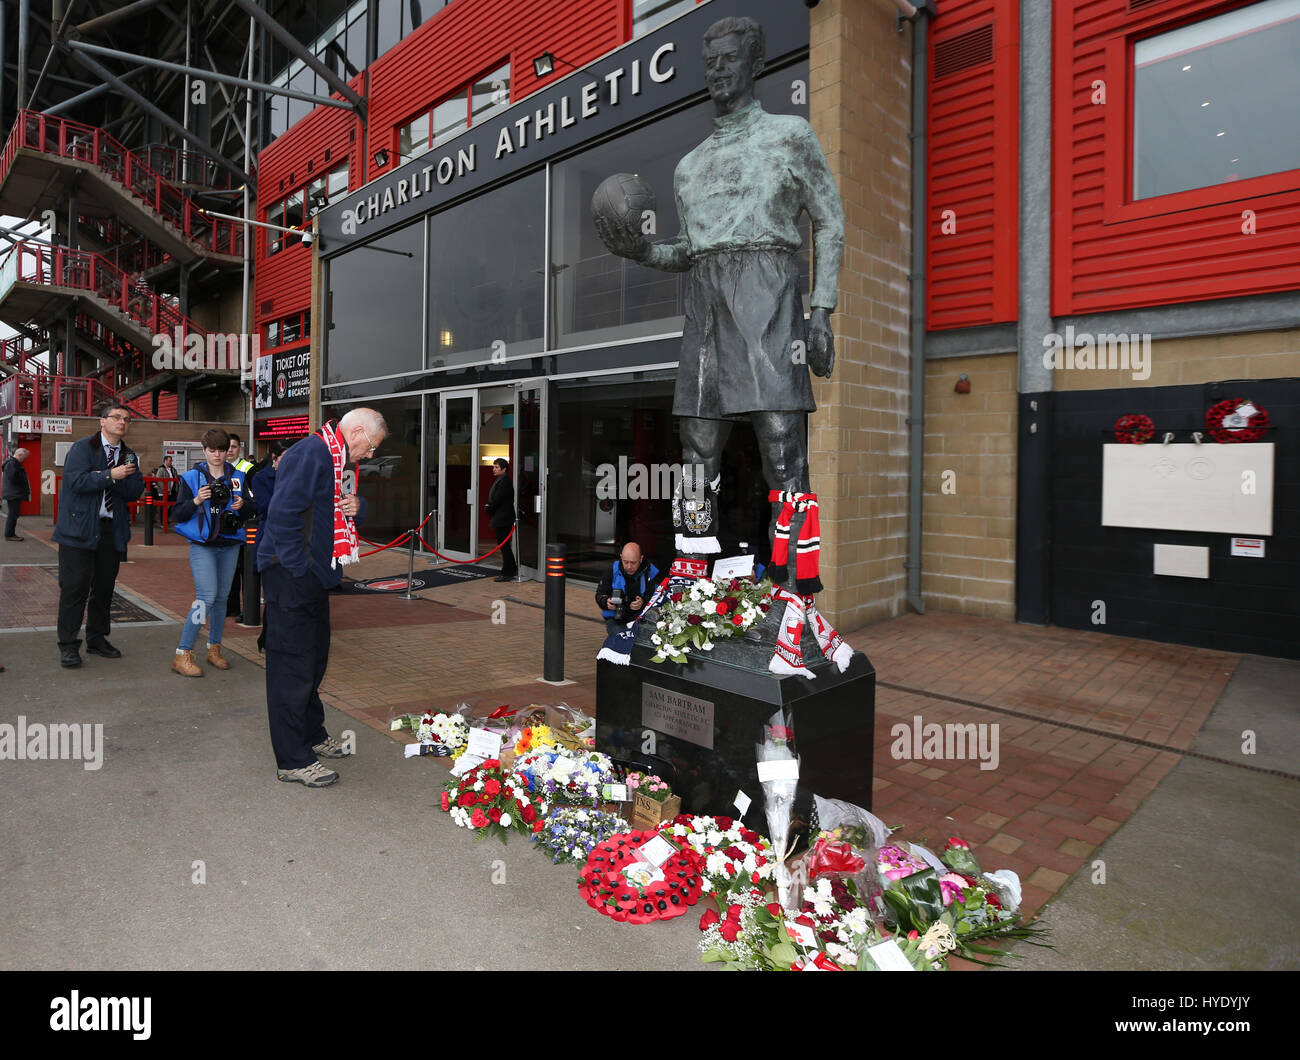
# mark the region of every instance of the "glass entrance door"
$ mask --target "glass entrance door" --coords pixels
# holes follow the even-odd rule
[[[477,540],[478,512],[476,483],[478,459],[478,396],[475,390],[456,392],[447,392],[440,395],[440,438],[438,462],[442,472],[438,482],[438,518],[443,552],[452,558],[468,561],[479,554],[471,550]]]
[[[545,540],[544,515],[546,509],[544,448],[546,381],[522,383],[516,394],[515,421],[517,425],[515,455],[512,471],[514,475],[517,513],[516,549],[521,575],[526,578],[539,579],[544,563],[542,545]]]

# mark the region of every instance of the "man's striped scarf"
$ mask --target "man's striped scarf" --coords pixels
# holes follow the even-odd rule
[[[315,433],[323,440],[329,449],[334,472],[333,509],[333,547],[331,564],[333,568],[359,561],[359,542],[353,519],[343,514],[341,509],[343,468],[347,460],[347,448],[339,435],[337,421],[329,420]]]

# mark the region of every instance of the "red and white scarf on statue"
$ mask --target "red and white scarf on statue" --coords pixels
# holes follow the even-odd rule
[[[813,595],[798,596],[779,586],[773,590],[773,602],[786,604],[773,657],[769,663],[769,671],[780,676],[801,676],[814,679],[815,674],[805,666],[801,645],[805,623],[811,627],[823,655],[835,665],[841,673],[847,669],[853,654],[852,649],[818,610]]]
[[[768,501],[782,504],[774,534],[772,560],[769,570],[773,583],[782,584],[788,579],[789,539],[792,519],[796,512],[804,513],[804,518],[797,543],[796,560],[796,588],[800,596],[810,596],[822,590],[823,586],[819,576],[820,540],[819,507],[816,494],[771,490]]]
[[[333,464],[334,478],[333,515],[333,546],[331,566],[335,568],[359,561],[359,542],[353,519],[341,511],[342,493],[342,476],[347,457],[346,447],[337,430],[337,421],[329,420],[315,433],[327,444]]]

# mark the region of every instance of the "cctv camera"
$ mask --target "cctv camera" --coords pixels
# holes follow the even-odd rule
[[[301,243],[305,246],[312,246],[314,239],[313,234],[309,231],[303,231],[301,238]]]

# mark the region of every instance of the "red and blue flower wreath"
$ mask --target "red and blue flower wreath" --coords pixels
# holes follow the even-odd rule
[[[703,893],[703,861],[695,851],[688,849],[681,850],[659,865],[666,879],[641,887],[625,879],[624,871],[636,862],[635,849],[658,835],[655,830],[615,834],[593,848],[583,869],[579,883],[580,894],[589,905],[618,922],[641,924],[656,920],[666,920],[683,914],[689,906],[695,905]]]

